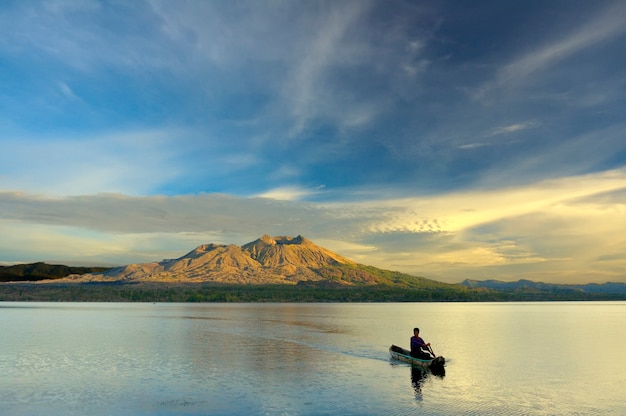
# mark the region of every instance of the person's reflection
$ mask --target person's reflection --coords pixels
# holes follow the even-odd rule
[[[420,401],[423,399],[422,394],[422,388],[425,382],[429,375],[429,371],[418,366],[411,366],[411,381],[415,394],[416,400]],[[442,378],[445,376],[445,368],[441,367],[439,368],[431,368],[430,373],[435,376]]]
[[[415,392],[415,396],[418,401],[422,401],[422,387],[426,379],[427,375],[426,371],[422,368],[415,366],[411,366],[411,380],[413,388]]]

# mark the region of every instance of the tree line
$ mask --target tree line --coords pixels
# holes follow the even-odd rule
[[[0,285],[0,301],[48,301],[71,302],[486,302],[509,301],[584,301],[607,300],[626,300],[626,294],[571,293],[542,293],[535,291],[500,292],[488,289],[474,289],[453,285],[435,288],[400,288],[386,285],[318,287],[314,285],[286,285],[278,284],[256,285],[182,284],[147,283],[137,284],[50,284],[14,283]]]

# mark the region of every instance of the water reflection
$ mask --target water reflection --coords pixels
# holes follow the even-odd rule
[[[442,379],[444,378],[446,373],[445,371],[445,367],[441,365],[435,365],[437,366],[432,366],[430,369],[432,374]]]
[[[445,367],[433,367],[430,371],[418,366],[411,366],[411,383],[415,393],[416,400],[421,401],[423,400],[423,396],[422,389],[425,383],[428,378],[433,376],[441,378],[445,377]]]
[[[221,414],[396,415],[421,414],[433,416],[451,415],[540,415],[553,414],[626,415],[623,391],[624,360],[623,341],[626,337],[626,303],[564,304],[307,304],[299,305],[261,304],[40,304],[15,305],[0,302],[0,391],[1,415],[89,416],[155,414],[160,416]],[[388,358],[387,343],[404,342],[406,327],[412,327],[416,314],[436,329],[440,339],[430,338],[448,358],[447,374],[417,367]],[[595,360],[580,360],[580,354],[569,353],[580,326],[594,342]],[[533,354],[541,359],[525,360],[513,329],[522,328],[534,346]],[[476,345],[468,350],[468,338]]]
[[[415,394],[416,400],[421,401],[423,400],[422,391],[423,386],[427,376],[427,372],[421,368],[412,365],[411,370],[411,381]]]

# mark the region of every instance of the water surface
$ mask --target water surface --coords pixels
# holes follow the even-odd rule
[[[0,401],[3,415],[206,415],[210,414],[365,415],[483,415],[626,414],[623,387],[626,383],[626,357],[622,350],[626,335],[626,302],[568,302],[560,303],[269,304],[5,303],[0,303]],[[418,371],[406,364],[391,361],[387,349],[391,343],[407,347],[414,326],[420,326],[423,339],[432,343],[434,351],[448,360],[444,377]]]

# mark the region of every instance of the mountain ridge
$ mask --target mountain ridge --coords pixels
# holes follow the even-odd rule
[[[581,292],[591,294],[626,294],[626,284],[617,282],[594,283],[584,284],[556,284],[541,282],[537,282],[525,279],[521,279],[516,281],[508,282],[491,279],[487,280],[479,280],[467,279],[459,284],[470,289],[477,289],[475,288],[488,289],[503,292],[535,291],[544,292]]]
[[[322,247],[299,235],[295,237],[263,235],[258,239],[240,246],[210,243],[199,246],[179,258],[146,263],[132,264],[107,270],[99,273],[75,274],[68,276],[60,282],[84,283],[89,282],[141,282],[247,284],[287,284],[291,285],[308,284],[339,286],[396,285],[400,287],[452,287],[448,284],[397,272],[392,272],[360,264]]]
[[[538,282],[522,279],[516,282],[506,282],[494,280],[475,280],[467,279],[461,283],[452,284],[360,264],[322,247],[299,235],[295,237],[263,235],[258,239],[240,246],[232,244],[202,244],[178,258],[111,268],[75,267],[38,263],[0,267],[0,282],[29,283],[39,286],[46,283],[73,286],[77,284],[114,285],[158,284],[175,285],[182,288],[189,284],[230,285],[238,288],[281,285],[295,287],[324,289],[331,288],[392,288],[397,291],[409,290],[418,291],[421,298],[435,297],[451,300],[513,300],[620,299],[626,297],[626,284],[611,282],[600,284],[563,285]]]
[[[0,266],[0,282],[10,282],[37,281],[53,279],[60,279],[72,274],[81,274],[93,272],[101,272],[110,269],[106,267],[93,267],[71,266],[56,264],[48,264],[44,262],[36,262],[34,263],[20,264],[5,266]]]

